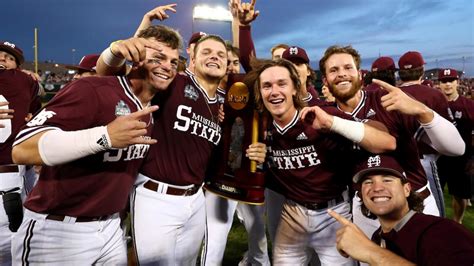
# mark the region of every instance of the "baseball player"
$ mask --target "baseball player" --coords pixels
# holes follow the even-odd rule
[[[227,54],[225,43],[219,36],[207,35],[196,43],[193,60],[195,67],[194,75],[177,75],[171,88],[165,92],[158,94],[155,100],[159,103],[160,109],[154,117],[156,122],[152,137],[160,141],[161,145],[155,145],[151,147],[149,155],[141,168],[138,182],[131,196],[132,226],[137,261],[141,264],[186,265],[195,264],[204,234],[205,226],[205,199],[201,188],[212,149],[219,143],[221,131],[218,118],[219,106],[224,100],[217,93],[218,84],[227,71]],[[250,159],[263,162],[265,154],[265,144],[251,144],[248,153]],[[114,45],[113,54],[130,55],[129,51],[136,48],[124,42]],[[101,65],[100,58],[97,66]]]
[[[70,83],[34,117],[16,137],[12,153],[14,161],[19,163],[44,164],[39,180],[25,202],[25,216],[18,232],[13,238],[12,249],[15,264],[43,263],[55,265],[78,264],[127,264],[126,247],[120,224],[119,212],[124,208],[141,164],[151,145],[157,142],[150,138],[153,125],[151,112],[158,110],[156,106],[147,107],[156,92],[167,89],[176,74],[176,67],[182,42],[178,32],[163,26],[153,26],[141,32],[139,42],[146,45],[146,54],[140,64],[136,64],[128,76],[106,77],[86,77]],[[104,53],[104,62],[113,66],[121,65],[124,60],[108,49]]]
[[[343,47],[337,46],[331,46],[326,51],[319,64],[323,75],[323,80],[335,97],[338,108],[358,119],[371,119],[382,122],[397,139],[397,148],[394,154],[407,172],[407,176],[413,188],[424,197],[425,213],[439,215],[435,200],[429,189],[428,182],[420,162],[414,135],[421,125],[430,137],[433,146],[440,150],[445,149],[454,153],[464,150],[464,144],[455,137],[460,134],[452,124],[422,103],[409,96],[399,89],[379,80],[372,81],[385,89],[383,90],[367,91],[361,90],[360,61],[360,56],[357,51],[350,46]],[[354,222],[370,237],[379,225],[377,221],[366,218],[360,211],[360,201],[354,196],[353,205]]]
[[[22,200],[26,193],[24,180],[25,176],[25,167],[13,163],[11,155],[13,141],[22,126],[26,123],[25,120],[29,113],[34,111],[38,96],[39,84],[19,69],[20,65],[24,62],[23,52],[18,46],[11,42],[5,41],[0,41],[0,99],[5,105],[1,106],[2,116],[0,132],[0,240],[0,265],[11,265],[11,237],[18,229],[21,223],[23,216]]]
[[[452,122],[453,118],[446,99],[440,91],[421,84],[424,72],[424,60],[421,54],[415,51],[409,51],[400,57],[398,64],[399,66],[399,75],[402,82],[399,87],[403,91],[424,104],[447,120]],[[445,216],[443,192],[440,185],[436,165],[436,161],[440,154],[451,156],[458,156],[462,154],[462,151],[453,153],[450,149],[439,148],[430,146],[430,142],[426,140],[428,137],[421,126],[415,135],[420,155],[422,155],[421,162],[427,176],[431,191],[436,201],[437,206],[441,216]],[[458,134],[449,137],[462,143],[462,137]]]
[[[337,246],[342,254],[373,265],[472,265],[474,261],[474,235],[465,228],[450,220],[421,213],[423,206],[422,199],[413,191],[404,171],[400,164],[392,157],[384,155],[372,155],[362,162],[357,173],[353,179],[361,193],[363,207],[378,217],[381,227],[373,234],[372,243],[357,226],[333,211],[328,212],[340,223],[342,228],[338,232]]]
[[[326,208],[334,207],[337,212],[350,219],[350,208],[347,187],[350,181],[345,178],[354,158],[354,141],[366,149],[383,151],[395,148],[395,139],[387,133],[379,131],[360,122],[350,121],[330,115],[318,107],[301,108],[306,104],[301,100],[303,94],[298,74],[292,63],[286,60],[264,61],[247,75],[248,83],[253,86],[257,105],[262,110],[266,110],[272,115],[273,123],[267,134],[268,155],[270,178],[281,186],[285,200],[274,244],[273,263],[277,265],[302,265],[307,263],[306,247],[312,247],[319,256],[322,265],[352,265],[353,261],[338,255],[335,244],[335,231],[338,227],[336,223],[330,223]],[[349,117],[333,107],[325,107],[328,113]],[[342,162],[349,167],[339,167]]]
[[[394,86],[396,85],[396,80],[395,73],[397,70],[395,63],[391,57],[383,56],[378,58],[372,63],[370,75],[370,79],[376,79],[384,81]],[[364,88],[364,90],[376,90],[380,88],[377,84],[368,83]]]
[[[463,155],[456,157],[441,156],[437,162],[439,175],[442,189],[446,183],[448,184],[449,192],[453,197],[453,218],[456,222],[461,223],[467,206],[467,202],[471,197],[471,190],[470,177],[467,172],[467,165],[473,154],[473,148],[471,144],[472,134],[474,127],[474,101],[459,95],[458,88],[459,77],[457,71],[451,68],[440,69],[438,74],[439,88],[446,97],[455,120],[457,128],[466,144],[466,150]]]
[[[256,265],[270,265],[265,228],[264,215],[265,205],[252,205],[221,197],[211,192],[206,191],[205,195],[206,205],[206,229],[204,243],[201,255],[201,265],[221,265],[225,250],[228,234],[231,228],[235,211],[237,210],[237,214],[239,218],[243,223],[248,234],[248,244],[249,250],[244,256],[242,263]],[[244,136],[244,127],[242,119],[238,118],[232,127],[232,140],[231,149],[234,152],[231,160],[229,160],[230,168],[234,170],[241,167],[241,155],[242,139]],[[227,74],[221,81],[220,88],[227,88],[228,75],[240,73],[239,49],[227,43],[227,53],[228,57]]]
[[[89,54],[91,55],[86,55],[82,57],[79,63],[80,64],[76,66],[74,65],[66,65],[65,67],[68,69],[75,70],[76,74],[73,76],[73,80],[76,80],[82,77],[93,76],[97,75],[96,74],[96,67],[97,61],[100,55],[96,54]]]

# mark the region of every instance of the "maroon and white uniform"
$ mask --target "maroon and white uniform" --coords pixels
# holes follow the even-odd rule
[[[425,197],[424,203],[425,207],[424,212],[428,214],[440,215],[435,200],[429,189],[428,181],[422,166],[420,162],[418,150],[414,136],[420,125],[414,116],[407,116],[395,111],[387,112],[381,104],[380,98],[388,92],[381,90],[376,90],[368,91],[360,90],[361,96],[361,100],[355,109],[350,113],[353,117],[361,120],[366,119],[370,119],[381,122],[387,127],[389,132],[397,139],[397,148],[392,154],[401,165],[405,172],[413,190],[420,192],[423,197]],[[354,222],[370,237],[373,233],[380,225],[378,220],[372,220],[366,217],[361,213],[360,206],[360,199],[356,196],[353,200],[353,208]]]
[[[332,208],[339,213],[349,219],[351,218],[349,201],[347,192],[353,165],[356,163],[357,145],[341,136],[334,133],[326,133],[313,129],[311,125],[301,121],[298,111],[292,121],[282,128],[273,122],[273,127],[267,134],[267,153],[269,177],[274,179],[268,182],[275,182],[286,199],[283,206],[274,245],[274,264],[299,265],[307,263],[306,252],[308,247],[316,251],[322,264],[337,265],[352,264],[352,260],[342,257],[337,251],[335,242],[336,232],[341,226],[327,215],[326,208]],[[344,117],[348,117],[333,107],[323,107],[326,112]]]
[[[439,182],[436,164],[436,161],[439,155],[429,142],[423,127],[420,126],[415,134],[415,138],[417,141],[418,148],[422,165],[426,174],[430,187],[430,189],[436,201],[441,216],[445,216],[443,192]],[[423,103],[441,116],[450,121],[453,119],[446,98],[441,91],[425,85],[419,84],[412,84],[408,83],[405,85],[401,85],[399,89],[412,96],[417,100]]]
[[[460,133],[462,138],[466,144],[466,148],[465,153],[461,156],[454,157],[442,156],[437,161],[440,180],[442,189],[447,182],[450,194],[463,199],[469,199],[472,193],[471,188],[471,182],[470,177],[466,170],[466,166],[474,153],[472,145],[472,133],[474,129],[474,101],[466,98],[462,96],[458,96],[456,100],[448,102],[456,123],[456,127]]]
[[[221,128],[218,122],[218,109],[224,98],[218,94],[211,98],[197,81],[194,75],[178,75],[167,90],[156,95],[155,99],[160,108],[155,114],[155,126],[152,138],[158,139],[158,144],[151,147],[149,154],[141,169],[138,182],[131,201],[135,242],[139,263],[144,264],[150,263],[161,264],[189,265],[195,263],[204,234],[205,224],[205,213],[204,198],[201,187],[210,158],[212,149],[217,145],[221,137]]]
[[[1,108],[14,110],[13,119],[0,120],[0,122],[3,126],[0,130],[0,265],[11,265],[11,240],[12,232],[9,227],[10,224],[8,216],[4,207],[4,197],[14,196],[18,204],[18,221],[21,221],[22,214],[21,207],[21,198],[20,194],[26,194],[24,179],[25,170],[23,166],[17,166],[13,164],[11,156],[12,149],[12,145],[16,135],[25,123],[25,118],[29,112],[35,112],[35,104],[38,99],[38,83],[33,81],[28,75],[17,69],[5,70],[0,70],[0,101],[9,101],[8,106],[2,106]],[[4,196],[5,193],[12,194],[8,196]],[[19,227],[19,223],[14,226]]]
[[[25,203],[26,211],[24,220],[17,235],[13,239],[13,251],[14,259],[17,263],[62,262],[72,262],[85,264],[104,263],[122,263],[126,260],[125,245],[122,238],[118,213],[125,208],[129,193],[135,181],[139,168],[151,145],[132,145],[127,148],[108,150],[57,166],[43,166],[38,182],[29,195]],[[17,136],[14,146],[38,133],[47,130],[73,131],[107,125],[119,116],[130,114],[143,108],[139,100],[133,93],[126,77],[88,77],[70,83],[37,114]],[[151,116],[142,118],[149,125],[147,136],[151,136],[153,122]]]
[[[417,213],[413,211],[409,211],[401,221],[389,232],[383,233],[380,228],[372,237],[373,241],[386,247],[387,249],[417,265],[474,265],[474,234],[460,224],[448,219]]]

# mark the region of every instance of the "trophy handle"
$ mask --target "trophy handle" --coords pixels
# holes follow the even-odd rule
[[[259,116],[257,111],[255,109],[253,112],[252,128],[251,143],[253,144],[258,142],[258,122],[259,124],[258,118]],[[250,171],[251,173],[255,173],[257,168],[257,162],[253,160],[251,161],[250,162]]]

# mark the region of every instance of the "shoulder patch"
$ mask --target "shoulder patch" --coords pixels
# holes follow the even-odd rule
[[[127,104],[122,100],[120,100],[117,104],[115,108],[115,115],[118,116],[122,116],[127,115],[131,113],[131,111]]]

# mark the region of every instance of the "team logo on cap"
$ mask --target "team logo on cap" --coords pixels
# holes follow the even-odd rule
[[[447,75],[451,75],[451,70],[449,69],[445,69],[444,72],[445,77]]]
[[[296,47],[293,47],[289,48],[289,51],[290,55],[297,55],[298,53],[298,48]]]
[[[127,115],[131,113],[131,111],[127,104],[122,100],[120,100],[117,104],[115,108],[115,115],[118,116],[123,116]]]
[[[185,97],[194,101],[196,101],[199,97],[199,95],[195,88],[191,85],[188,84],[185,88],[184,91],[184,97]]]
[[[15,44],[11,43],[7,41],[2,44],[12,47],[10,48],[15,48]]]
[[[381,163],[381,159],[379,155],[375,155],[377,156],[372,156],[368,158],[367,162],[368,168],[377,167],[379,167]]]

